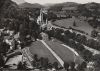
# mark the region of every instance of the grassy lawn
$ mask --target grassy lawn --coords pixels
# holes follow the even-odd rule
[[[46,43],[50,46],[52,50],[54,50],[55,53],[58,54],[59,58],[60,56],[62,60],[68,62],[73,62],[75,57],[75,55],[72,51],[65,47],[59,44],[58,42],[46,41]],[[76,58],[75,62],[79,64],[83,61],[82,60],[81,57],[76,56]]]
[[[64,27],[69,28],[69,26],[70,26],[78,30],[84,31],[85,32],[89,34],[90,35],[92,30],[94,29],[86,22],[82,20],[80,20],[76,18],[70,18],[68,19],[64,19],[55,21],[53,24]],[[73,26],[73,22],[75,21],[76,25],[76,27]]]
[[[52,50],[64,61],[69,62],[74,62],[74,59],[76,58],[75,62],[79,64],[82,62],[82,58],[78,56],[74,57],[76,56],[75,55],[72,51],[65,47],[59,44],[61,44],[61,43],[54,41],[56,42],[50,41],[45,41]],[[30,51],[32,55],[36,54],[40,57],[46,57],[50,59],[48,60],[52,63],[56,61],[59,63],[56,58],[52,55],[50,51],[43,45],[45,44],[43,44],[39,41],[35,41],[37,42],[33,42],[30,47]],[[60,65],[61,64],[59,64],[59,65]]]
[[[30,47],[30,51],[32,55],[36,54],[40,57],[47,57],[51,63],[55,62],[55,61],[59,63],[56,58],[52,55],[50,51],[43,45],[45,44],[43,44],[39,41],[35,41],[37,42],[33,42]],[[60,65],[61,64],[59,64],[59,65]]]

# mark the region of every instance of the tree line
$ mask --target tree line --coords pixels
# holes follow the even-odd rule
[[[81,55],[83,58],[87,63],[93,60],[94,58],[95,60],[95,55],[93,55],[93,53],[88,50],[84,48],[84,45],[89,46],[91,48],[99,50],[100,45],[99,47],[99,45],[100,43],[95,41],[96,40],[91,39],[87,39],[85,35],[77,34],[74,32],[72,32],[68,30],[64,31],[63,29],[55,28],[51,28],[53,29],[45,32],[49,35],[49,38],[50,40],[52,36],[53,37],[63,42],[67,45],[70,46],[70,47],[75,49],[81,53]],[[99,56],[99,55],[96,56],[98,60]]]

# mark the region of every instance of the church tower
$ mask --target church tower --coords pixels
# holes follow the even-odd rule
[[[47,17],[45,21],[44,19],[44,15],[47,15],[47,10],[42,8],[40,11],[40,14],[37,19],[37,23],[39,24],[42,29],[45,28],[48,23]]]

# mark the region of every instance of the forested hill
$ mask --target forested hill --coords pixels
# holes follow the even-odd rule
[[[14,11],[15,12],[16,12],[18,8],[18,5],[14,2],[13,2],[10,0],[0,0],[0,17],[7,17],[9,14],[9,17],[11,13],[12,13],[12,15],[15,15]],[[12,12],[10,11],[13,11],[13,14]]]
[[[44,6],[37,3],[32,4],[30,3],[24,2],[26,3],[19,4],[19,7],[22,8],[43,8]]]
[[[64,9],[69,9],[69,10],[72,9],[72,10],[74,9],[77,10],[79,14],[82,14],[82,15],[100,15],[100,4],[98,3],[91,2],[91,3],[86,3],[86,4],[78,4],[78,3],[74,3],[74,2],[65,2],[65,3],[54,4],[56,5],[50,6],[50,8],[49,9],[53,11],[58,11],[58,12],[63,10],[64,11]],[[90,13],[90,14],[87,13]],[[70,9],[69,8],[70,8]]]
[[[34,22],[34,21],[31,21],[29,17],[29,14],[32,18],[36,18],[37,17],[39,13],[39,9],[30,9],[32,8],[28,9],[24,8],[24,9],[19,7],[19,5],[18,5],[14,2],[11,0],[0,0],[0,29],[4,28],[4,27],[10,30],[13,30],[15,33],[20,32],[21,32],[21,31],[25,33],[27,29],[28,33],[30,29],[32,30],[35,30],[33,28],[31,29],[30,27],[30,25],[32,25]],[[37,23],[35,22],[35,27],[36,25],[37,27]],[[32,26],[31,27],[33,27],[34,25]]]
[[[57,7],[62,6],[63,7],[67,7],[78,6],[79,4],[80,3],[70,2],[66,2],[62,3],[59,3],[51,5],[51,8],[55,7],[53,6]]]

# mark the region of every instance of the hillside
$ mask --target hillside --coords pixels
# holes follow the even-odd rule
[[[5,17],[6,15],[6,17],[11,14],[15,15],[14,12],[17,12],[18,6],[16,3],[10,0],[0,0],[0,15],[1,17]],[[11,13],[12,12],[14,13]]]
[[[49,10],[50,9],[51,10],[55,10],[55,11],[59,9],[60,10],[62,10],[62,8],[69,7],[76,7],[80,4],[72,2],[63,2],[65,3],[60,3],[50,6]]]
[[[24,2],[26,3],[19,4],[19,7],[22,8],[43,8],[43,6],[37,3],[32,4],[30,3]]]
[[[97,3],[91,2],[93,3],[82,4],[78,6],[78,11],[81,13],[85,13],[89,14],[89,12],[91,16],[96,16],[100,15],[100,4],[98,3]]]
[[[72,2],[66,2],[62,3],[60,3],[53,5],[55,6],[59,6],[68,7],[72,7],[75,6],[73,7],[80,5],[78,3]]]
[[[60,12],[58,11],[66,11],[66,9],[67,7],[70,11],[69,7],[70,8],[72,8],[71,10],[76,10],[78,13],[79,14],[80,14],[84,16],[93,16],[97,15],[95,16],[100,15],[100,4],[98,3],[90,2],[92,3],[80,4],[72,2],[64,2],[66,3],[62,3],[56,4],[52,6],[51,5],[49,9],[51,9],[49,10]],[[75,8],[73,9],[72,7],[73,7]],[[64,9],[65,9],[65,10],[64,10]]]

